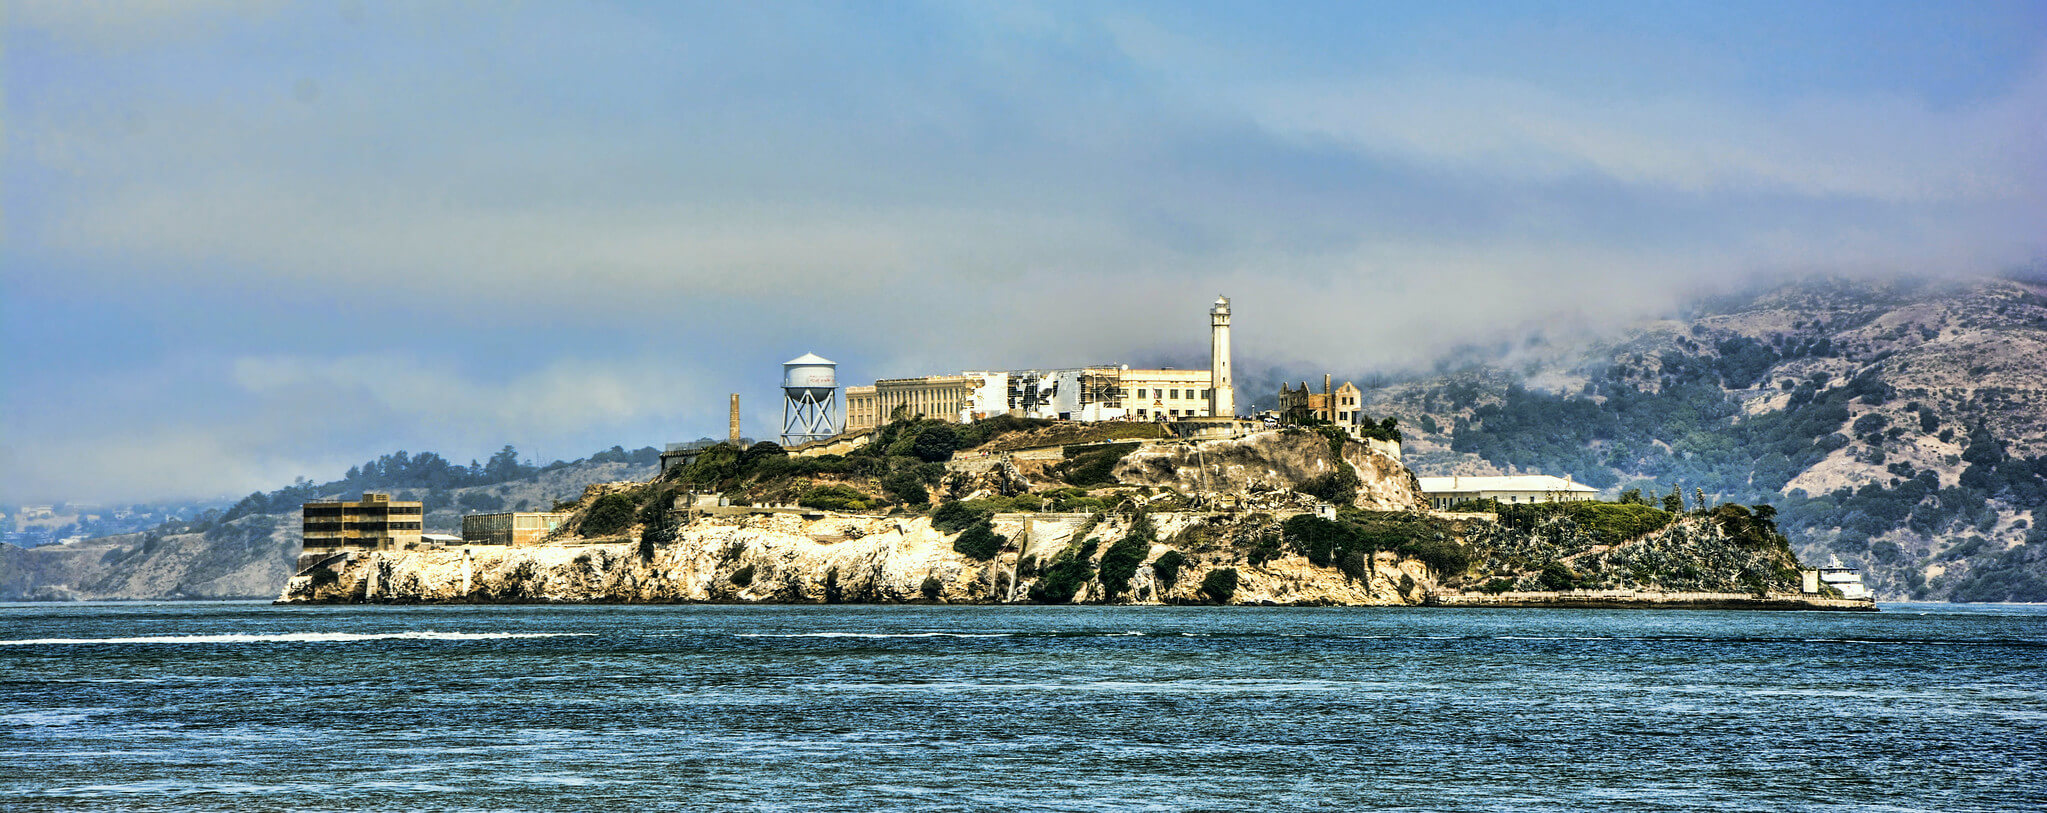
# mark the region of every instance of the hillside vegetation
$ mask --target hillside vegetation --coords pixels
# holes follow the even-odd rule
[[[1872,586],[1888,598],[2047,602],[2047,568],[2041,568],[2047,525],[2047,299],[2038,281],[2000,279],[1963,282],[1832,282],[1801,284],[1707,307],[1686,319],[1650,325],[1592,353],[1510,371],[1478,367],[1378,389],[1370,400],[1409,427],[1407,462],[1423,474],[1549,472],[1605,489],[1636,487],[1655,495],[1678,488],[1686,498],[1778,505],[1780,522],[1807,561],[1835,558],[1864,570]]]

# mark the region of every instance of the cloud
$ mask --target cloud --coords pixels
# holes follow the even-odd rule
[[[3,396],[15,462],[0,493],[187,487],[245,490],[405,446],[457,455],[509,441],[555,456],[720,433],[723,392],[744,392],[752,425],[771,420],[773,363],[811,349],[841,361],[845,381],[973,368],[1199,362],[1211,296],[1233,296],[1242,359],[1305,373],[1416,370],[1453,348],[1566,327],[1589,333],[1666,309],[1695,292],[1802,273],[1988,272],[2041,257],[2047,77],[2041,58],[1968,77],[1968,92],[1931,93],[1906,80],[1926,66],[1908,59],[1867,81],[1754,88],[1663,76],[1617,57],[1578,70],[1636,73],[1619,82],[1575,81],[1549,43],[1499,45],[1491,16],[1356,14],[1340,6],[1287,18],[1189,10],[1017,4],[856,12],[828,6],[723,7],[151,5],[33,4],[9,19],[5,256],[9,346],[36,346],[35,358],[0,360],[18,385]],[[1853,47],[1756,54],[1698,39],[1708,69],[1758,58],[1761,73]],[[123,449],[211,461],[177,479],[124,470]],[[1614,55],[1656,51],[1661,40],[1608,31],[1587,34]]]
[[[93,498],[113,501],[230,495],[277,487],[299,475],[321,480],[337,477],[349,464],[398,449],[440,452],[454,458],[483,457],[509,441],[539,459],[578,457],[613,444],[644,446],[670,440],[659,427],[710,424],[722,405],[686,360],[652,357],[561,359],[508,375],[480,374],[413,356],[353,355],[322,357],[272,354],[197,362],[181,360],[158,371],[135,372],[130,396],[76,402],[70,412],[92,424],[59,433],[27,432],[10,425],[4,453],[11,464],[0,475],[0,495],[16,500]],[[175,376],[199,378],[189,390],[175,391],[165,380]]]
[[[1751,194],[1857,198],[1887,203],[1946,203],[1979,199],[2041,201],[2041,140],[2047,132],[2047,62],[2041,62],[2009,94],[1961,111],[1934,110],[1923,100],[1895,95],[1823,97],[1776,103],[1675,94],[1617,104],[1511,78],[1483,76],[1395,76],[1337,83],[1255,88],[1240,102],[1269,130],[1296,138],[1325,139],[1359,150],[1494,177],[1525,181],[1556,181],[1589,171],[1625,184],[1653,185],[1693,194]]]

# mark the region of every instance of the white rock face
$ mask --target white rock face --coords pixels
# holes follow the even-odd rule
[[[464,549],[362,553],[343,565],[292,578],[280,602],[498,603],[827,602],[994,602],[1027,600],[1033,577],[1016,580],[1020,557],[1043,562],[1070,546],[1087,519],[1074,515],[1012,515],[998,516],[995,530],[1017,543],[990,562],[975,562],[951,550],[952,536],[936,531],[925,518],[839,517],[808,521],[792,515],[759,515],[736,520],[701,520],[646,559],[632,543],[517,547],[471,546],[470,591],[464,594]],[[1316,567],[1295,555],[1248,567],[1213,544],[1188,546],[1155,543],[1117,603],[1150,604],[1205,601],[1199,585],[1210,570],[1234,566],[1240,577],[1232,604],[1417,604],[1432,581],[1424,565],[1381,553],[1366,581],[1352,581],[1334,569]],[[1192,513],[1151,515],[1160,539],[1172,539],[1191,527],[1209,525],[1219,537],[1244,531],[1241,520]],[[1167,590],[1149,564],[1171,549],[1187,557],[1172,588]],[[1111,518],[1096,523],[1087,537],[1101,540],[1095,559],[1127,531],[1124,520]],[[1102,601],[1100,583],[1091,583],[1075,601]]]
[[[1118,463],[1113,475],[1122,483],[1172,488],[1189,494],[1202,492],[1248,494],[1286,490],[1334,472],[1338,465],[1348,465],[1360,481],[1355,506],[1374,511],[1421,511],[1427,503],[1411,471],[1389,453],[1390,445],[1378,446],[1352,441],[1344,444],[1340,460],[1332,451],[1327,437],[1308,431],[1261,432],[1236,439],[1150,446],[1133,452]]]

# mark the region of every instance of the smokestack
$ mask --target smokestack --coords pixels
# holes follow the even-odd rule
[[[736,444],[742,439],[740,416],[740,395],[734,392],[730,397],[728,436],[729,442]]]
[[[1326,396],[1331,393],[1332,377],[1330,373],[1325,373],[1324,377],[1323,394]]]

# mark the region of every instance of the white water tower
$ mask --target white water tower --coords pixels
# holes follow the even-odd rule
[[[834,437],[840,433],[835,363],[814,354],[807,354],[784,363],[783,387],[785,395],[785,405],[782,444],[788,446]]]

